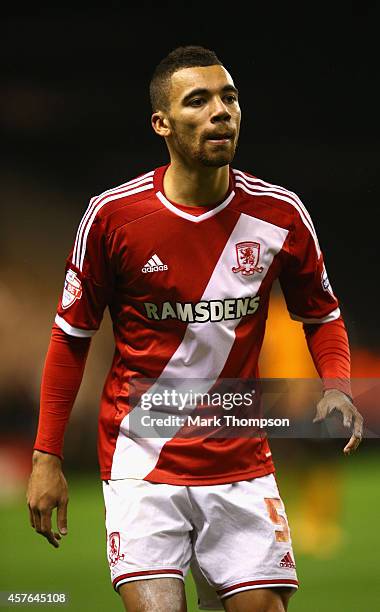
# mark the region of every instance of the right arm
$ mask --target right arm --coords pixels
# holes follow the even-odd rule
[[[102,200],[100,196],[91,200],[78,229],[74,246],[67,260],[64,290],[60,300],[42,377],[39,423],[33,456],[33,467],[28,486],[27,499],[32,527],[49,541],[54,547],[58,547],[60,536],[67,533],[67,508],[68,496],[67,485],[62,469],[64,432],[81,383],[91,339],[100,325],[105,307],[109,302],[114,280],[114,275],[109,256],[105,229],[100,218],[96,215]],[[54,508],[57,508],[57,520],[58,532],[52,529],[51,519]]]
[[[44,367],[41,386],[40,412],[37,436],[34,447],[32,472],[28,484],[27,497],[31,526],[54,546],[58,548],[61,535],[67,535],[67,514],[68,492],[67,485],[62,469],[64,432],[77,394],[81,383],[91,339],[74,337],[67,334],[54,324]],[[52,528],[52,511],[57,507],[57,532]]]

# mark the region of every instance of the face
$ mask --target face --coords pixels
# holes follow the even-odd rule
[[[184,68],[174,73],[171,78],[170,99],[170,108],[168,113],[163,113],[168,129],[165,135],[171,155],[178,156],[187,163],[191,162],[210,167],[220,167],[230,163],[234,156],[238,140],[241,116],[237,92],[231,77],[224,67],[217,65],[205,67]]]

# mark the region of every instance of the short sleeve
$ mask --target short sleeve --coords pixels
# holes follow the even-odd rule
[[[340,314],[339,304],[330,284],[314,226],[307,211],[302,207],[299,212],[295,210],[295,218],[289,242],[289,253],[284,263],[279,279],[291,318],[306,323],[325,323],[339,318]]]
[[[64,286],[61,298],[59,302],[55,322],[67,334],[78,337],[91,337],[100,326],[105,308],[109,302],[113,286],[113,275],[107,251],[106,237],[100,218],[91,215],[91,202],[79,226],[74,246],[66,262]]]

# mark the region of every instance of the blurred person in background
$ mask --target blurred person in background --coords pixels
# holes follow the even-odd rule
[[[91,338],[98,328],[107,305],[113,319],[116,350],[104,388],[99,424],[99,459],[105,500],[109,566],[114,587],[119,593],[127,610],[185,611],[186,607],[183,579],[190,565],[200,593],[200,606],[233,612],[286,610],[289,598],[298,585],[288,523],[274,476],[274,467],[267,438],[135,438],[130,432],[129,388],[134,378],[162,379],[229,378],[256,378],[272,282],[278,277],[292,318],[304,322],[308,346],[324,384],[324,395],[317,408],[316,421],[323,420],[335,407],[343,414],[344,423],[353,433],[343,452],[349,454],[358,447],[362,434],[362,418],[351,401],[348,341],[337,300],[328,281],[318,240],[308,212],[294,193],[230,167],[238,141],[240,122],[238,92],[230,75],[212,50],[192,46],[176,49],[158,64],[150,85],[153,130],[167,143],[171,162],[92,198],[79,226],[74,246],[67,261],[65,286],[57,313],[42,379],[40,418],[27,497],[32,527],[55,547],[67,532],[67,485],[61,468],[64,431],[82,378]],[[52,526],[52,512],[57,507],[57,530]]]

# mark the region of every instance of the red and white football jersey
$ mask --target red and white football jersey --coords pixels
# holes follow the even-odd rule
[[[264,335],[270,291],[275,278],[279,278],[291,317],[304,322],[329,322],[340,316],[337,300],[330,287],[317,238],[310,216],[297,195],[279,186],[270,184],[242,171],[230,169],[230,185],[226,199],[214,207],[180,206],[169,201],[163,191],[164,166],[92,198],[79,226],[73,250],[67,261],[65,286],[55,321],[65,333],[79,337],[92,336],[100,326],[105,306],[109,307],[113,322],[116,348],[111,369],[105,383],[100,410],[98,448],[102,479],[137,478],[172,484],[212,484],[238,481],[264,475],[274,471],[270,450],[266,438],[140,438],[130,435],[128,393],[132,379],[251,379],[258,376],[257,363]]]

